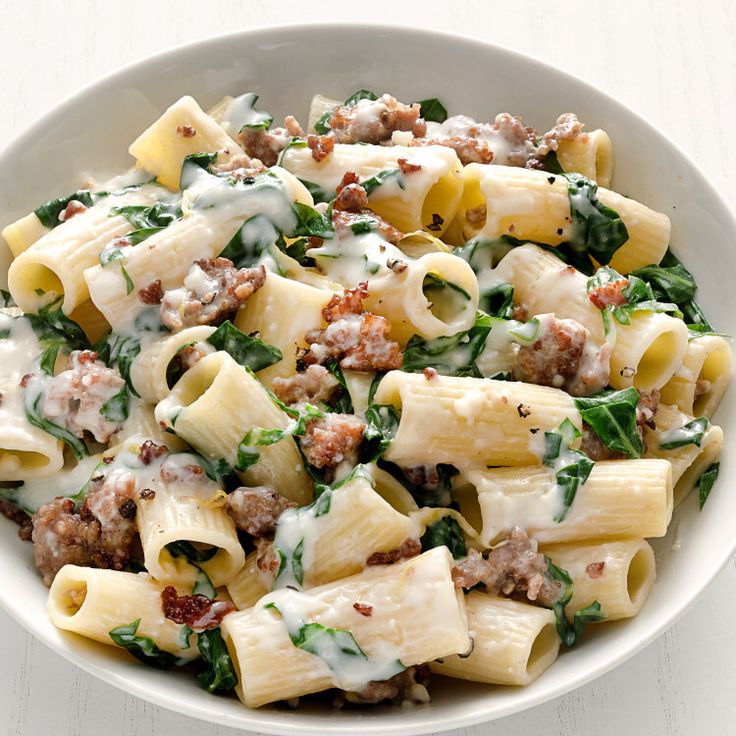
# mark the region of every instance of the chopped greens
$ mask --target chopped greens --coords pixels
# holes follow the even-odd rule
[[[202,659],[201,670],[197,676],[197,681],[200,686],[211,693],[233,690],[239,681],[230,655],[221,633],[221,629],[218,627],[206,630],[198,634],[197,645]]]
[[[168,669],[177,663],[177,658],[173,655],[160,649],[151,638],[137,635],[141,619],[140,618],[129,624],[113,628],[108,634],[116,645],[126,649],[135,657],[144,663],[159,669]]]
[[[643,442],[637,427],[637,406],[640,396],[635,388],[631,387],[620,391],[607,390],[593,396],[585,397],[576,397],[574,400],[584,422],[589,425],[606,447],[615,452],[622,452],[629,458],[640,458],[644,451]]]
[[[321,135],[327,134],[331,130],[329,123],[334,113],[335,108],[331,108],[323,113],[323,114],[316,122],[314,127],[317,133]],[[376,100],[377,96],[369,90],[361,89],[349,96],[343,104],[349,107],[354,106],[362,99]]]
[[[67,429],[52,422],[45,417],[42,412],[42,406],[44,399],[44,392],[42,391],[34,397],[29,395],[26,391],[25,412],[26,417],[30,423],[57,439],[62,441],[69,446],[77,460],[80,460],[87,455],[87,449],[84,442],[73,434]]]
[[[338,362],[334,360],[327,363],[325,366],[339,383],[342,389],[331,410],[338,413],[353,414],[353,408],[352,402],[343,371]]]
[[[264,214],[257,214],[247,220],[227,244],[219,256],[230,259],[237,268],[251,267],[259,263],[262,257],[276,241],[281,233]]]
[[[8,291],[4,289],[0,289],[0,308],[4,308],[13,307],[17,306],[11,295]]]
[[[232,356],[240,365],[249,367],[255,373],[281,360],[283,356],[282,352],[276,347],[266,343],[256,337],[247,335],[237,328],[228,320],[220,325],[206,340],[210,344],[218,350],[223,350]]]
[[[121,423],[128,419],[129,413],[129,399],[127,386],[124,384],[118,392],[102,405],[100,412],[105,419],[110,422]]]
[[[218,551],[218,547],[213,547],[203,550],[199,549],[189,542],[184,540],[179,540],[165,545],[166,550],[175,558],[182,557],[193,563],[200,563],[208,561],[214,558]]]
[[[124,237],[131,245],[136,245],[155,233],[165,229],[172,223],[183,216],[179,203],[157,202],[152,205],[130,205],[110,208],[109,216],[123,216],[135,229],[131,232]]]
[[[69,204],[73,200],[79,201],[87,207],[93,206],[94,202],[95,194],[88,190],[78,190],[69,195],[51,200],[44,203],[34,210],[36,215],[44,227],[52,229],[61,224],[59,217]]]
[[[693,444],[700,448],[703,436],[709,426],[709,420],[705,417],[699,417],[687,423],[681,427],[662,433],[660,437],[660,448],[666,450],[670,450]]]
[[[364,432],[364,439],[366,443],[365,452],[367,456],[366,462],[372,462],[383,456],[388,449],[400,423],[400,412],[392,405],[382,405],[370,403],[365,412],[367,426]]]
[[[442,123],[447,119],[448,115],[447,111],[443,104],[436,98],[430,98],[418,101],[421,116],[424,120],[433,122]]]
[[[138,397],[130,378],[130,369],[133,361],[139,353],[141,348],[139,340],[135,337],[124,335],[119,333],[111,332],[101,338],[93,347],[99,359],[111,367],[117,367],[121,375],[125,379],[131,393]]]
[[[699,509],[702,510],[718,477],[720,466],[720,462],[714,462],[703,472],[698,481],[698,499]]]
[[[467,556],[467,549],[464,537],[460,526],[456,519],[450,516],[447,516],[427,526],[425,532],[420,539],[422,551],[445,545],[450,551],[454,559],[459,559]]]
[[[397,168],[395,169],[387,169],[380,171],[373,176],[361,182],[361,185],[369,196],[380,186],[393,179],[396,179],[398,185],[402,190],[405,187],[403,173]]]
[[[545,432],[545,452],[543,458],[543,464],[554,470],[557,486],[562,495],[563,510],[555,517],[555,521],[559,523],[564,520],[570,507],[574,501],[578,489],[586,483],[595,462],[582,452],[570,449],[572,442],[582,435],[569,419],[565,419],[557,430]]]
[[[565,614],[565,608],[573,596],[573,583],[567,571],[554,565],[551,559],[545,557],[547,564],[549,577],[553,580],[561,583],[560,595],[557,601],[553,604],[552,609],[556,617],[558,635],[563,644],[569,648],[575,646],[579,640],[587,624],[602,621],[607,618],[598,601],[594,601],[586,607],[575,612],[572,625]]]

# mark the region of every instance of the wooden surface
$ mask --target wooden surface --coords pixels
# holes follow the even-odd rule
[[[371,3],[299,2],[292,0],[126,0],[120,3],[89,0],[0,0],[0,99],[4,100],[0,124],[0,144],[14,137],[43,112],[82,85],[126,63],[177,44],[244,27],[300,21],[357,20],[389,22],[466,34],[527,53],[594,83],[649,119],[691,154],[731,202],[736,194],[736,147],[733,143],[733,126],[736,115],[736,6],[728,0],[646,0],[552,4],[536,0],[424,3],[375,0]],[[454,736],[502,735],[507,736],[680,736],[736,733],[736,641],[733,636],[733,611],[736,607],[736,567],[732,561],[683,619],[655,643],[616,670],[573,693],[524,713],[481,726],[452,732]],[[33,640],[22,628],[0,611],[0,733],[28,736],[176,734],[180,736],[234,736],[237,731],[203,724],[137,700],[91,678]]]

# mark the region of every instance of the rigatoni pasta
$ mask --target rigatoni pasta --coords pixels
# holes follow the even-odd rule
[[[710,420],[731,379],[732,350],[695,302],[696,281],[669,248],[670,219],[612,189],[613,142],[566,112],[543,134],[505,112],[486,122],[447,113],[438,99],[409,103],[361,89],[343,101],[319,95],[313,99],[306,131],[293,115],[277,125],[252,92],[225,98],[205,112],[191,96],[178,99],[130,145],[134,169],[46,202],[1,230],[14,259],[0,306],[0,512],[19,523],[49,594],[49,617],[58,628],[125,649],[146,664],[168,670],[196,660],[197,682],[211,693],[234,693],[250,708],[337,688],[336,702],[418,704],[429,701],[433,673],[496,687],[529,685],[584,635],[585,626],[637,616],[655,583],[655,553],[647,540],[667,534],[675,505],[694,489],[701,508],[716,484],[724,431]]]

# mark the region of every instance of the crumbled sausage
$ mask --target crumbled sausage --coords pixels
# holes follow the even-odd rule
[[[361,615],[365,617],[372,617],[373,607],[372,605],[356,601],[353,604],[353,608]]]
[[[62,223],[67,221],[76,215],[84,212],[88,209],[86,205],[80,201],[72,198],[68,203],[66,207],[60,213],[58,217],[60,223]]]
[[[139,298],[144,304],[153,305],[157,305],[161,303],[164,293],[161,280],[160,279],[156,279],[147,286],[139,290]]]
[[[357,451],[362,441],[366,424],[356,416],[352,414],[327,413],[323,418],[310,420],[306,423],[306,433],[300,439],[301,448],[308,463],[318,468],[333,467],[344,461],[349,461],[353,466],[357,461]]]
[[[287,378],[273,378],[272,389],[277,397],[287,405],[295,405],[305,403],[316,404],[320,403],[329,404],[335,394],[340,388],[340,383],[327,369],[320,365],[314,364],[307,367],[304,372],[295,374]]]
[[[366,559],[366,566],[373,566],[393,564],[403,559],[408,559],[416,556],[421,553],[421,545],[419,541],[411,538],[406,538],[398,548],[383,552],[374,552]]]
[[[472,163],[490,164],[493,159],[493,153],[488,141],[464,135],[457,135],[453,136],[442,136],[411,139],[409,146],[429,146],[438,145],[451,148],[455,151],[463,166]]]
[[[43,415],[53,422],[62,425],[73,434],[81,438],[86,431],[90,432],[98,442],[105,443],[122,427],[122,423],[108,420],[101,413],[102,407],[124,387],[125,383],[117,369],[109,368],[97,359],[97,354],[92,351],[72,351],[69,357],[69,368],[50,380],[46,390],[43,405]]]
[[[280,154],[286,147],[293,137],[285,127],[279,127],[268,130],[248,128],[244,128],[237,137],[239,141],[245,150],[249,157],[257,159],[267,167],[275,166]]]
[[[322,161],[334,150],[335,138],[330,135],[317,135],[311,134],[307,136],[307,145],[311,151],[312,157],[318,163]]]
[[[178,624],[185,625],[197,633],[220,626],[224,617],[237,609],[231,601],[211,599],[204,595],[199,594],[179,596],[174,586],[166,586],[161,595],[163,615]]]
[[[580,122],[574,113],[564,113],[558,117],[555,126],[542,135],[536,154],[537,158],[542,158],[552,151],[557,151],[559,147],[559,142],[564,141],[578,140],[585,141],[588,134],[583,132],[584,124]]]
[[[156,494],[155,490],[145,488],[141,490],[138,497],[142,500],[153,500]]]
[[[317,363],[322,364],[333,358],[338,359],[341,367],[358,371],[391,370],[401,368],[403,356],[399,344],[387,338],[392,326],[385,318],[363,311],[362,301],[368,293],[367,283],[362,281],[357,288],[345,290],[343,294],[334,296],[323,311],[323,316],[328,325],[326,329],[311,331],[305,337],[310,346],[303,359],[306,365]]]
[[[422,168],[421,164],[415,163],[411,161],[405,157],[400,157],[397,159],[397,163],[401,172],[406,175],[420,171]]]
[[[593,289],[588,294],[588,299],[599,309],[604,309],[607,305],[620,306],[627,303],[627,297],[623,294],[623,290],[628,286],[629,282],[627,278],[623,277],[615,281],[609,282]]]
[[[610,345],[597,346],[590,339],[590,333],[585,327],[574,320],[556,318],[553,314],[537,315],[539,327],[535,341],[531,346],[522,345],[517,354],[513,370],[515,380],[558,388],[563,388],[572,395],[583,396],[597,393],[607,385],[609,376]]]
[[[341,185],[333,204],[333,210],[353,212],[359,212],[367,207],[368,203],[368,197],[365,189],[359,183],[349,182]]]
[[[595,562],[591,563],[586,566],[586,575],[592,579],[597,579],[601,577],[604,573],[605,561]]]
[[[482,582],[490,592],[511,596],[523,596],[528,600],[549,607],[558,599],[560,592],[560,584],[549,577],[544,555],[537,551],[536,541],[530,539],[522,529],[515,527],[505,539],[489,551],[486,559],[479,552],[471,547],[466,558],[455,564],[452,570],[452,577],[456,587],[468,589]]]
[[[514,166],[524,166],[534,153],[537,134],[536,129],[524,125],[520,118],[512,116],[508,113],[502,113],[496,116],[492,127],[494,132],[498,133],[505,141],[509,149],[506,158],[507,165]]]
[[[660,395],[660,391],[655,388],[648,392],[644,391],[639,391],[640,397],[637,406],[637,424],[641,429],[645,425],[653,429],[657,428],[653,420],[656,415],[659,407]]]
[[[139,449],[139,458],[144,465],[148,465],[159,458],[164,456],[169,452],[168,447],[164,445],[159,445],[150,440],[145,440],[141,445]]]
[[[305,132],[298,120],[292,115],[287,115],[284,119],[284,126],[288,133],[293,137],[305,137]]]
[[[384,94],[375,101],[364,99],[351,106],[340,105],[334,111],[328,123],[337,143],[353,143],[360,142],[377,144],[390,139],[394,131],[409,131],[416,137],[424,136],[426,132],[426,124],[420,116],[421,112],[419,103],[407,105],[400,102],[390,95]]]
[[[246,302],[249,297],[265,283],[266,273],[264,266],[237,269],[231,261],[225,258],[196,260],[189,271],[182,288],[174,289],[166,292],[161,302],[160,315],[161,323],[172,332],[177,332],[187,327],[198,325],[219,324]]]
[[[296,504],[270,488],[261,486],[257,487],[241,487],[228,494],[227,501],[227,510],[238,528],[255,537],[262,537],[273,533],[278,519],[286,509],[296,507]]]
[[[270,574],[275,575],[279,567],[280,559],[274,548],[273,539],[271,536],[266,536],[262,537],[255,537],[254,542],[256,548],[257,558],[257,566],[259,571]]]
[[[431,380],[436,377],[438,373],[436,369],[432,367],[426,367],[422,370],[426,380]]]
[[[239,153],[232,156],[220,163],[215,163],[211,168],[212,174],[225,173],[229,173],[233,179],[241,181],[254,176],[266,170],[266,168],[262,162],[243,153]]]
[[[20,537],[26,541],[31,539],[32,522],[30,516],[19,507],[4,498],[0,496],[0,515],[4,516],[15,523],[19,526],[18,533]]]
[[[177,483],[188,484],[200,482],[204,479],[205,471],[201,464],[191,463],[182,464],[173,459],[167,459],[162,464],[160,470],[160,478],[166,483]]]
[[[431,672],[429,665],[424,664],[409,667],[388,680],[382,681],[371,681],[359,691],[351,692],[344,692],[335,704],[340,706],[343,698],[347,702],[354,704],[378,704],[388,700],[397,705],[405,703],[411,703],[419,705],[428,703],[430,698],[427,688]]]
[[[187,124],[177,126],[176,131],[178,134],[185,138],[193,138],[196,134],[196,129],[192,126]]]
[[[129,514],[120,513],[134,497],[135,481],[133,474],[124,470],[114,470],[106,477],[102,477],[92,482],[82,509],[76,514],[74,501],[61,497],[39,508],[32,518],[33,528],[32,536],[36,564],[46,585],[50,585],[57,572],[66,564],[122,570],[130,558],[130,548],[137,530],[134,518]]]

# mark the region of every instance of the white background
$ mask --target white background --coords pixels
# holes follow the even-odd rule
[[[129,62],[184,42],[241,28],[298,21],[365,20],[431,28],[469,35],[535,56],[599,86],[646,117],[691,154],[731,202],[736,194],[736,147],[733,142],[736,117],[736,6],[729,0],[625,0],[552,3],[536,0],[423,3],[377,0],[363,3],[328,0],[128,0],[113,2],[87,0],[0,0],[0,147],[75,89]],[[452,736],[558,736],[682,736],[736,733],[736,641],[733,636],[733,612],[736,607],[736,567],[733,560],[681,621],[656,642],[621,667],[581,689],[525,713],[481,726],[452,732]],[[0,611],[0,733],[39,736],[175,733],[179,736],[235,736],[236,730],[203,724],[134,699],[82,673],[37,642]],[[734,492],[723,485],[716,492]]]

